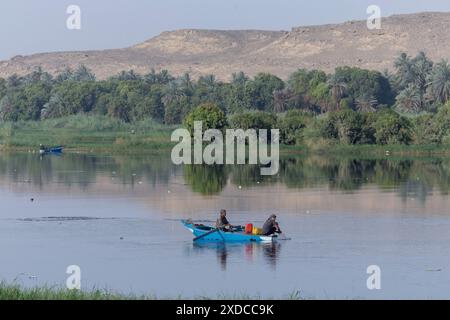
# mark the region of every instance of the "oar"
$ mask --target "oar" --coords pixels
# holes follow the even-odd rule
[[[221,236],[223,240],[223,236],[220,234],[220,229],[216,228],[216,229],[210,231],[193,239],[193,241],[197,241],[207,236],[216,232],[219,232],[219,233]]]
[[[232,226],[231,231],[234,232],[239,232],[244,230],[244,227],[242,226]]]
[[[277,239],[280,240],[292,240],[291,238],[286,236],[286,235],[282,233],[282,234],[277,235]]]

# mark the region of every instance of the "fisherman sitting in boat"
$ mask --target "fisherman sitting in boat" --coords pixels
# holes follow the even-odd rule
[[[217,219],[216,224],[216,228],[225,231],[231,231],[232,227],[230,223],[228,221],[226,217],[226,210],[224,209],[223,208],[220,212],[219,218]]]
[[[276,215],[274,214],[272,214],[266,221],[263,226],[262,231],[262,235],[268,236],[273,234],[277,233],[281,234],[282,232],[279,226],[278,222],[276,222]]]

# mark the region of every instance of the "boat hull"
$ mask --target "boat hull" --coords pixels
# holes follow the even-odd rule
[[[40,154],[56,153],[59,154],[57,153],[62,153],[64,148],[62,147],[55,147],[53,148],[42,149],[40,150]]]
[[[183,225],[193,234],[195,238],[202,237],[199,241],[216,242],[272,242],[276,240],[277,236],[268,236],[247,234],[240,232],[226,232],[218,230],[212,233],[215,229],[210,227],[204,227],[206,226],[199,227],[191,223],[183,222]]]

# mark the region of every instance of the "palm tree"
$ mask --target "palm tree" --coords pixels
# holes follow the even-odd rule
[[[419,113],[421,111],[422,103],[422,97],[419,89],[414,85],[409,85],[408,87],[401,91],[399,95],[397,96],[396,101],[397,107],[401,110],[405,112],[415,113]]]
[[[42,80],[44,75],[44,72],[41,66],[37,66],[39,67],[34,68],[34,70],[29,74],[25,77],[25,82],[28,84],[38,82]]]
[[[185,91],[180,88],[179,81],[170,81],[167,86],[164,87],[164,95],[162,99],[163,104],[167,107],[169,104],[180,99],[185,96]]]
[[[180,86],[185,94],[190,97],[193,93],[194,89],[194,85],[191,78],[190,74],[187,72],[186,72],[179,78]]]
[[[198,85],[203,86],[209,89],[210,90],[214,89],[217,83],[215,76],[211,74],[203,76],[201,76],[198,80]]]
[[[82,64],[78,66],[78,67],[74,72],[72,78],[76,81],[95,81],[96,79],[95,75],[88,67],[83,64]]]
[[[414,78],[414,71],[413,64],[410,57],[405,53],[402,53],[394,62],[394,66],[396,70],[396,76],[397,76],[401,86],[404,88],[410,83],[413,82]]]
[[[378,101],[373,96],[369,95],[366,94],[356,99],[356,109],[361,112],[372,112],[376,111],[376,106],[378,105]]]
[[[0,101],[0,120],[6,121],[4,120],[10,120],[8,116],[13,112],[13,105],[12,105],[8,95],[5,95]]]
[[[70,67],[66,67],[63,71],[56,76],[56,82],[64,82],[64,81],[72,79],[73,75],[73,72],[71,68]]]
[[[50,96],[49,102],[46,103],[41,111],[41,116],[40,114],[41,120],[54,117],[52,118],[60,117],[64,116],[64,110],[67,110],[63,99],[57,94]]]
[[[122,81],[132,81],[141,80],[142,77],[133,70],[128,70],[130,71],[121,71],[115,78]]]
[[[157,75],[155,69],[152,68],[150,72],[145,75],[144,76],[144,80],[150,84],[156,84],[157,82]]]
[[[424,52],[419,52],[419,53],[413,60],[412,58],[414,77],[414,83],[419,90],[424,94],[427,84],[427,79],[431,73],[433,69],[433,62],[428,58]]]
[[[331,94],[333,98],[337,105],[338,110],[340,107],[340,100],[346,95],[348,86],[347,87],[347,83],[344,82],[339,79],[334,75],[328,80],[328,85],[330,86],[331,90]]]
[[[274,101],[273,106],[273,111],[277,113],[285,112],[289,104],[293,99],[294,97],[294,92],[289,88],[284,88],[286,89],[279,90],[275,90],[273,93],[273,97]]]
[[[250,79],[245,75],[245,73],[241,71],[240,72],[232,74],[232,82],[230,82],[234,85],[242,85]]]
[[[174,80],[174,78],[169,74],[168,70],[165,70],[165,69],[156,74],[155,73],[156,83],[160,84],[165,85]]]
[[[436,65],[430,77],[430,83],[431,97],[436,101],[443,104],[450,100],[450,66],[447,60],[443,60]]]
[[[7,85],[9,88],[13,88],[18,87],[22,84],[23,79],[16,74],[13,74],[7,78]]]
[[[213,75],[206,75],[200,77],[197,82],[195,93],[196,98],[200,100],[201,102],[205,102],[216,101],[219,87],[219,83],[216,80],[215,76]]]

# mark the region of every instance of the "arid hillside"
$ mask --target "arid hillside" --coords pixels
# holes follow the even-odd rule
[[[344,65],[355,66],[383,71],[391,67],[395,56],[402,52],[406,52],[412,55],[424,50],[431,59],[438,60],[443,58],[450,59],[450,13],[418,13],[406,15],[398,15],[382,18],[382,30],[369,30],[366,26],[366,21],[352,21],[341,24],[331,25],[296,27],[289,31],[261,31],[253,30],[231,31],[205,30],[182,30],[167,32],[130,48],[96,51],[45,53],[28,56],[17,56],[7,61],[0,62],[0,77],[6,77],[14,73],[21,74],[27,73],[39,66],[53,73],[57,73],[68,67],[74,68],[82,63],[93,70],[99,78],[105,78],[121,71],[132,69],[140,73],[156,70],[166,69],[177,76],[189,71],[194,77],[206,74],[215,74],[220,80],[227,80],[233,72],[243,71],[251,76],[259,72],[269,72],[284,78],[298,68],[313,68],[331,71],[337,66]]]

